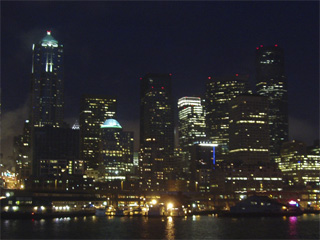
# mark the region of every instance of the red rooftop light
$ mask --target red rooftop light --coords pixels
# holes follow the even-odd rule
[[[161,89],[164,89],[164,87],[161,87]]]
[[[256,47],[257,51],[259,48],[260,47]]]
[[[210,80],[211,78],[209,75],[208,79]]]
[[[172,76],[171,72],[169,75]]]
[[[276,45],[275,43],[275,47],[278,47],[277,43]]]
[[[236,76],[239,76],[239,74],[236,74]]]
[[[140,80],[142,80],[142,77],[140,77]]]
[[[260,45],[260,47],[263,47],[263,45]]]

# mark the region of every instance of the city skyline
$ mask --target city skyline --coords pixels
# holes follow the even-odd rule
[[[149,72],[159,72],[172,73],[174,103],[176,107],[178,98],[185,96],[199,95],[204,93],[205,82],[208,76],[217,76],[232,73],[250,74],[251,89],[255,83],[254,72],[254,48],[260,44],[268,45],[279,44],[284,50],[289,99],[289,131],[290,139],[297,138],[311,144],[318,135],[318,100],[318,84],[319,72],[317,72],[318,60],[318,34],[317,11],[312,11],[313,3],[257,3],[253,5],[245,3],[125,3],[102,3],[98,4],[74,3],[76,20],[79,13],[89,13],[99,6],[103,8],[95,15],[105,23],[100,25],[108,30],[109,35],[97,26],[94,30],[88,29],[89,23],[82,26],[83,30],[74,22],[69,21],[67,25],[61,26],[71,8],[71,4],[55,3],[33,3],[26,6],[30,14],[36,7],[43,8],[50,6],[54,10],[40,23],[33,24],[31,20],[22,23],[18,18],[12,20],[9,8],[15,5],[25,6],[25,3],[2,3],[2,99],[2,131],[4,135],[1,142],[6,141],[5,137],[20,134],[26,115],[23,111],[28,94],[31,64],[31,46],[43,38],[46,30],[52,30],[52,35],[64,45],[65,63],[65,90],[66,118],[71,125],[79,116],[80,94],[97,94],[116,95],[119,99],[118,111],[119,115],[118,119],[126,130],[133,130],[139,133],[139,78]],[[207,22],[210,11],[204,8],[213,6],[225,10],[219,16],[226,20],[225,14],[227,10],[237,16],[236,6],[240,6],[241,11],[248,13],[262,6],[275,11],[273,23],[281,19],[279,9],[288,5],[288,18],[292,20],[292,24],[301,28],[303,24],[298,24],[299,16],[293,16],[298,11],[309,24],[310,30],[303,29],[295,36],[301,40],[305,30],[309,35],[304,37],[307,44],[288,41],[292,38],[283,36],[294,32],[293,26],[284,34],[280,31],[291,25],[280,26],[272,26],[273,30],[266,28],[264,32],[255,26],[249,25],[240,29],[231,28],[232,24],[238,26],[233,18],[224,27]],[[250,26],[257,31],[253,37],[230,41],[233,33],[239,33]],[[11,124],[7,130],[5,123],[11,118],[20,130],[10,135]],[[230,39],[219,50],[207,47],[213,43],[221,43],[224,39]],[[136,22],[129,23],[129,20],[136,15],[128,10],[134,6],[138,11]],[[66,6],[58,20],[52,17],[62,6]],[[119,24],[111,25],[104,16],[104,11],[108,12],[111,22]],[[211,39],[216,33],[221,33],[221,39]],[[121,44],[111,47],[118,39],[125,50],[120,49]],[[44,16],[38,11],[33,21]],[[177,16],[172,15],[178,7],[182,7],[181,12],[177,12]],[[117,11],[121,12],[122,20],[114,15]],[[143,40],[142,31],[151,41]],[[158,28],[159,34],[151,31],[153,27]],[[128,102],[134,103],[131,108],[125,107]],[[157,19],[161,14],[163,10],[166,17]],[[143,9],[151,12],[139,15]],[[194,30],[193,34],[185,38],[190,30]],[[100,44],[107,39],[110,45]],[[140,57],[144,60],[139,59],[135,62],[133,56]],[[130,32],[133,39],[126,40]],[[150,23],[142,23],[146,19],[150,19]],[[16,44],[17,50],[9,47]],[[140,138],[135,133],[135,142]],[[262,22],[264,27],[268,26],[266,22]],[[87,16],[91,24],[93,19]],[[99,65],[102,59],[106,62]],[[246,21],[241,18],[241,24]],[[88,35],[96,36],[90,39]],[[22,86],[17,90],[16,85]],[[226,30],[231,27],[230,33]],[[182,20],[187,20],[184,25]],[[133,50],[137,43],[137,48]]]

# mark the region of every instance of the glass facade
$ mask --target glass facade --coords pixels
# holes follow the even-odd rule
[[[305,186],[309,185],[318,189],[320,185],[320,178],[319,174],[320,170],[320,158],[319,154],[314,154],[315,147],[309,147],[307,152],[306,147],[303,142],[294,141],[289,142],[285,142],[282,146],[280,156],[274,160],[278,163],[279,170],[280,169],[286,178],[287,182],[290,186]]]
[[[200,97],[183,97],[178,100],[178,108],[179,126],[178,131],[179,129],[179,145],[183,152],[182,154],[183,158],[182,161],[184,162],[183,167],[183,172],[189,172],[191,157],[191,148],[196,141],[204,140],[206,136],[205,132],[206,128],[205,117],[205,113],[203,105]]]
[[[229,104],[231,100],[237,96],[248,92],[248,75],[242,75],[236,74],[231,76],[215,77],[209,77],[206,86],[206,93],[205,100],[206,114],[207,136],[211,141],[213,141],[219,145],[216,150],[217,155],[216,156],[218,162],[225,160],[228,153],[229,135],[229,120],[230,122],[229,113]]]
[[[100,128],[106,119],[115,118],[116,116],[117,101],[115,97],[110,96],[90,95],[83,95],[81,99],[80,108],[80,158],[86,161],[86,169],[98,169],[99,165],[99,157],[100,151],[99,146],[100,132]]]
[[[52,36],[50,31],[48,31],[46,36],[37,44],[33,45],[31,84],[31,120],[32,126],[41,127],[48,125],[56,127],[61,127],[63,123],[64,94],[63,67],[63,45],[59,45],[57,41]]]
[[[259,47],[256,51],[256,77],[257,81],[256,86],[256,90],[259,95],[268,97],[269,105],[269,117],[270,151],[270,155],[272,159],[279,155],[282,143],[288,141],[288,120],[287,97],[287,82],[284,69],[284,54],[282,49],[277,45],[269,47]]]
[[[125,132],[117,121],[113,119],[108,119],[101,127],[100,142],[101,164],[101,168],[104,181],[122,180],[126,180],[126,176],[132,172],[133,168],[133,145],[134,141],[133,136],[133,132]]]
[[[140,158],[141,164],[140,164],[142,175],[146,184],[146,188],[158,189],[163,188],[164,181],[169,178],[172,171],[172,165],[174,150],[174,126],[173,103],[171,92],[171,74],[148,74],[141,79],[140,86]]]
[[[268,99],[265,97],[257,95],[241,95],[230,101],[230,122],[229,131],[230,135],[229,150],[229,161],[256,165],[269,162],[269,137],[268,114]]]

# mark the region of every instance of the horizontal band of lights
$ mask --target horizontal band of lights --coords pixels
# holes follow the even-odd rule
[[[207,143],[202,143],[198,144],[199,146],[210,147],[217,147],[218,145],[219,144]]]
[[[245,148],[240,148],[242,149],[238,149],[230,150],[230,152],[238,152],[247,151],[262,152],[268,152],[268,149],[255,149],[249,148],[251,149]]]
[[[240,120],[236,122],[237,124],[240,123],[249,123],[252,124],[250,123],[261,124],[265,124],[266,122],[266,121],[252,120]]]
[[[201,106],[201,98],[197,97],[183,97],[178,100],[178,107],[186,106],[190,105],[197,106]]]

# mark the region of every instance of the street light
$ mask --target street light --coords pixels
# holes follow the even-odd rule
[[[168,203],[167,208],[169,210],[171,210],[173,208],[173,204],[172,203]]]

